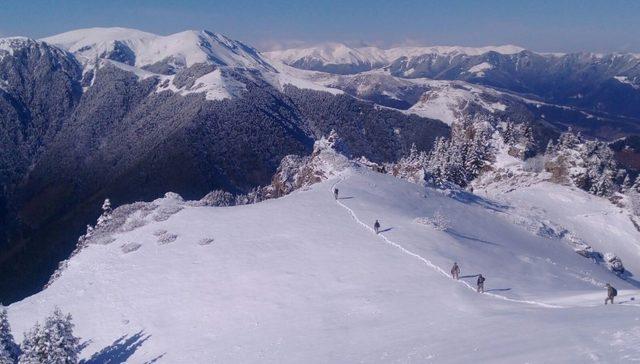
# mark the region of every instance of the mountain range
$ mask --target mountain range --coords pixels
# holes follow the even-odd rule
[[[334,130],[344,139],[351,155],[379,163],[394,162],[407,154],[413,144],[421,151],[430,151],[436,138],[449,135],[452,126],[472,116],[485,115],[499,120],[532,125],[538,151],[569,126],[591,137],[612,140],[637,133],[640,129],[640,58],[630,54],[541,54],[513,46],[473,48],[455,47],[351,48],[341,44],[263,53],[248,45],[211,31],[189,31],[163,36],[125,28],[94,28],[77,30],[37,40],[19,37],[0,39],[0,227],[0,299],[8,303],[40,290],[56,267],[75,247],[75,240],[100,213],[100,205],[107,196],[117,205],[156,198],[171,190],[193,200],[217,189],[240,194],[269,183],[286,155],[310,155],[314,142]]]

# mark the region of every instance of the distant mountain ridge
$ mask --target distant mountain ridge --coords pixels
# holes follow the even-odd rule
[[[301,69],[324,72],[353,79],[376,72],[394,77],[398,80],[420,80],[459,81],[489,87],[503,93],[508,93],[534,101],[539,105],[555,105],[553,110],[539,113],[531,109],[537,119],[543,119],[556,125],[571,126],[593,136],[610,139],[639,132],[640,121],[640,57],[636,54],[625,54],[569,53],[565,54],[537,53],[515,46],[505,46],[470,48],[466,47],[400,47],[386,50],[374,47],[356,48],[333,44],[300,49],[266,52],[267,57]],[[389,107],[411,108],[417,100],[414,94],[392,101],[383,93],[373,95],[369,92],[368,100],[381,101]],[[381,92],[389,92],[388,87]]]

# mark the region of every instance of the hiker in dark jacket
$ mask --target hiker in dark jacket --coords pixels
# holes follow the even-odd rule
[[[484,293],[484,285],[485,279],[480,273],[477,280],[477,292],[480,293]]]
[[[605,300],[605,306],[609,300],[610,301],[612,305],[614,302],[614,297],[617,296],[617,290],[612,286],[608,283],[604,286],[607,288],[607,297]]]
[[[374,229],[376,234],[380,233],[379,232],[380,226],[381,226],[378,220],[376,220],[374,224]]]
[[[454,262],[453,266],[451,270],[451,274],[453,278],[457,280],[459,279],[460,269],[457,263],[458,262]]]
[[[337,200],[338,198],[339,191],[338,188],[335,188],[334,191],[334,199]]]

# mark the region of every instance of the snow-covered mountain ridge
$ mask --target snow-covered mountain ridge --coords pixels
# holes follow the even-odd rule
[[[97,228],[50,286],[38,294],[10,306],[9,317],[16,333],[22,332],[57,306],[73,314],[78,335],[89,342],[81,356],[91,358],[96,353],[116,353],[132,364],[155,360],[159,363],[254,362],[415,362],[520,361],[583,362],[591,360],[622,361],[640,358],[635,342],[640,338],[634,282],[621,280],[602,265],[580,256],[561,238],[538,233],[515,221],[514,206],[461,191],[445,193],[356,166],[336,168],[335,159],[325,150],[317,171],[337,171],[283,197],[249,205],[229,207],[211,207],[187,201],[172,193],[158,200],[119,207],[107,218],[118,222],[105,231]],[[615,225],[637,241],[639,234],[621,214],[600,214],[603,224],[592,224],[584,237],[595,240]],[[570,200],[558,200],[540,212],[545,219],[555,219],[563,207],[579,212]],[[620,290],[619,305],[604,308],[604,282],[610,282]],[[476,294],[472,288],[478,272],[487,277],[487,294]],[[630,270],[640,269],[638,246],[624,257]],[[461,282],[453,281],[446,272],[454,260],[462,266]],[[444,217],[448,225],[442,229],[427,223],[435,215]],[[371,227],[376,218],[382,223],[381,234],[374,234]],[[622,248],[622,240],[609,240],[609,249]],[[577,190],[580,198],[601,199]],[[333,189],[338,187],[340,199],[334,200]],[[120,351],[123,340],[133,343]],[[536,329],[522,331],[523,326]]]
[[[221,34],[208,31],[196,31],[190,30],[166,36],[161,36],[128,28],[92,28],[72,31],[41,39],[42,41],[59,46],[73,53],[84,63],[89,63],[98,58],[106,58],[110,54],[118,53],[121,58],[117,60],[140,68],[165,62],[178,67],[189,67],[199,63],[211,63],[218,66],[239,67],[266,70],[272,70],[270,66],[261,56],[258,51],[240,42],[229,38]]]
[[[156,92],[169,91],[183,95],[203,93],[208,100],[222,100],[240,96],[246,87],[246,83],[252,79],[264,80],[281,89],[288,84],[336,93],[341,91],[321,87],[295,78],[282,67],[278,70],[255,49],[239,41],[234,40],[224,35],[206,30],[199,31],[189,30],[165,36],[124,28],[92,28],[76,30],[44,38],[40,40],[71,52],[83,67],[86,81],[92,83],[95,70],[107,64],[116,66],[143,79],[154,77],[159,80]]]
[[[526,49],[514,45],[475,47],[445,46],[417,47],[397,47],[386,49],[375,47],[352,47],[339,43],[326,43],[313,47],[281,50],[265,52],[265,55],[271,59],[302,68],[306,68],[313,65],[328,67],[326,66],[352,65],[356,66],[355,68],[368,66],[370,68],[374,68],[389,64],[401,58],[409,58],[432,54],[438,54],[450,56],[461,55],[469,55],[476,56],[490,52],[494,52],[507,55],[521,52]]]

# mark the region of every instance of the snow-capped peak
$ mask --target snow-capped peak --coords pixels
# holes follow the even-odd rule
[[[313,47],[306,48],[267,52],[266,54],[272,59],[280,61],[286,64],[293,64],[300,61],[319,62],[323,64],[353,64],[360,65],[364,64],[371,65],[380,65],[388,62],[383,51],[375,47],[357,48],[353,48],[341,43],[324,43]]]
[[[199,31],[189,30],[165,36],[158,35],[137,30],[124,28],[91,28],[72,31],[41,39],[44,41],[68,50],[73,53],[85,64],[92,63],[97,58],[107,58],[115,51],[121,59],[117,60],[138,67],[142,67],[163,62],[169,62],[186,67],[199,63],[207,63],[225,67],[235,67],[267,70],[273,70],[270,66],[255,49],[223,35],[205,30]]]

